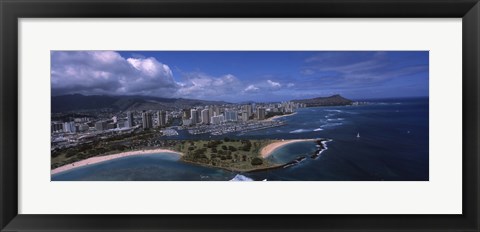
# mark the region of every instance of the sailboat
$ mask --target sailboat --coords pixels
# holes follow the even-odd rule
[[[360,136],[358,132],[356,137],[359,138],[360,138]]]

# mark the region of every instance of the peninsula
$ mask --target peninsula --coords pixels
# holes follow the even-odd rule
[[[287,163],[275,163],[268,158],[274,151],[288,144],[298,142],[309,141],[316,142],[317,146],[322,143],[321,149],[311,156],[312,160],[316,154],[327,148],[323,146],[325,139],[303,139],[281,140],[237,140],[226,138],[223,140],[193,140],[171,141],[164,143],[162,147],[150,148],[145,147],[141,149],[116,153],[109,152],[80,160],[74,155],[70,157],[71,159],[64,160],[62,164],[52,168],[51,175],[75,168],[115,159],[124,157],[148,154],[158,154],[173,153],[180,156],[180,161],[208,167],[220,168],[225,170],[239,172],[248,172],[285,167],[299,161],[293,160]],[[59,154],[56,160],[59,161],[61,157],[65,157],[65,154]]]

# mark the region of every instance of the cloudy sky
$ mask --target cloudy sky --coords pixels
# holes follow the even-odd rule
[[[252,52],[238,51],[222,51],[216,52],[196,51],[51,51],[51,83],[53,95],[60,95],[78,93],[88,95],[149,95],[162,97],[189,98],[212,100],[223,100],[232,102],[251,101],[279,101],[339,94],[352,99],[428,96],[428,72],[429,59],[427,51],[376,51],[370,52],[360,51],[350,52],[330,51],[326,52],[312,51],[283,51],[279,52],[259,51]]]

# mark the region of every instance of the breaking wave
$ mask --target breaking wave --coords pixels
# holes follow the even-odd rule
[[[311,131],[312,130],[302,129],[298,129],[296,130],[291,131],[288,133],[303,133]]]
[[[337,123],[329,123],[322,126],[320,127],[324,128],[327,127],[331,127],[343,125],[344,124],[339,122]]]

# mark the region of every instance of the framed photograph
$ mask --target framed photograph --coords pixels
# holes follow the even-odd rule
[[[479,231],[479,142],[479,40],[480,6],[477,0],[453,1],[434,0],[402,1],[161,1],[37,1],[1,1],[1,126],[0,155],[1,174],[0,231],[199,231],[203,230],[242,231],[379,231]]]

